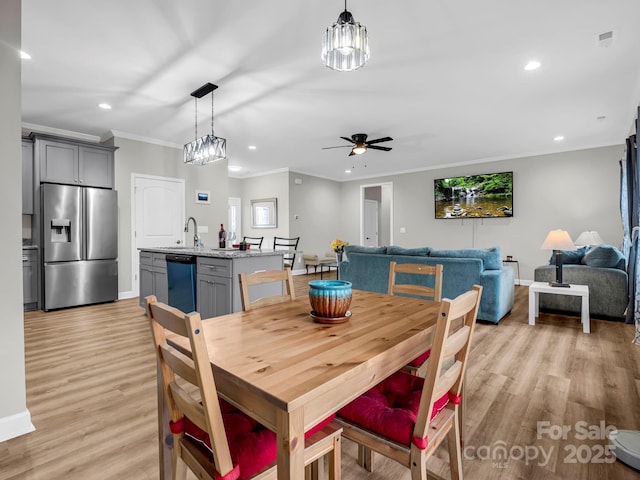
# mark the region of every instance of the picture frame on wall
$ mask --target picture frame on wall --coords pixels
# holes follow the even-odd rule
[[[277,198],[269,198],[263,199],[251,200],[251,228],[277,228]]]

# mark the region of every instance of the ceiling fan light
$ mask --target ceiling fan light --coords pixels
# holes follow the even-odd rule
[[[345,9],[335,23],[325,31],[322,43],[322,59],[326,66],[334,70],[343,71],[351,71],[362,67],[368,60],[370,55],[368,41],[367,28],[354,21],[352,14]]]
[[[364,145],[357,145],[353,147],[352,152],[354,154],[359,155],[364,153],[367,151],[367,147]]]

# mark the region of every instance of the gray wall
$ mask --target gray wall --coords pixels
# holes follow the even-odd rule
[[[341,236],[352,243],[359,243],[359,206],[360,186],[387,181],[393,182],[394,244],[410,247],[429,245],[436,248],[453,248],[502,246],[503,255],[511,255],[520,262],[521,278],[532,281],[534,268],[547,262],[552,252],[540,250],[540,246],[550,229],[566,229],[574,240],[584,230],[597,230],[605,242],[619,247],[622,240],[622,230],[619,210],[619,162],[625,149],[622,145],[463,166],[343,183],[341,189],[342,214],[341,219]],[[488,173],[502,171],[514,171],[514,217],[506,219],[472,219],[434,220],[433,179],[451,176]],[[399,233],[403,226],[407,233]]]
[[[0,5],[0,89],[0,156],[3,160],[0,181],[0,201],[3,206],[0,215],[3,232],[0,242],[6,254],[0,279],[0,302],[2,306],[2,318],[0,325],[0,375],[2,390],[0,397],[0,442],[28,432],[33,429],[26,403],[24,348],[24,329],[22,305],[22,279],[21,245],[22,232],[21,203],[15,200],[21,198],[21,63],[18,53],[21,47],[21,0],[3,0]]]
[[[188,166],[183,163],[182,149],[158,145],[119,137],[115,137],[109,143],[119,147],[115,154],[115,187],[118,192],[119,230],[118,234],[119,262],[119,294],[126,296],[135,289],[132,283],[133,274],[132,249],[132,173],[147,174],[161,177],[180,178],[185,180],[185,218],[192,216],[197,220],[199,226],[209,226],[209,233],[199,235],[206,246],[217,246],[218,239],[217,234],[221,223],[227,224],[228,210],[227,160],[203,166]],[[211,194],[211,204],[195,204],[195,189],[209,190]],[[185,239],[190,246],[192,231]]]
[[[330,250],[331,241],[340,236],[339,219],[342,214],[339,183],[332,181],[295,172],[291,172],[290,178],[291,232],[291,237],[300,236],[299,250],[304,252],[322,256]],[[302,255],[299,255],[297,260],[298,264],[296,269],[303,268]],[[295,184],[296,179],[302,180],[302,184]]]
[[[273,248],[273,236],[290,237],[289,182],[289,172],[285,171],[239,180],[234,180],[230,189],[230,196],[241,198],[242,221],[242,232],[243,236],[265,237],[262,247],[268,249]],[[251,228],[251,200],[267,199],[265,198],[277,198],[277,228]]]

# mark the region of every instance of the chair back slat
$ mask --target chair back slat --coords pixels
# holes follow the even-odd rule
[[[182,353],[173,347],[165,343],[159,346],[163,360],[175,374],[195,386],[198,386],[198,381],[193,360]]]
[[[254,237],[244,236],[243,239],[244,242],[253,246],[257,246],[259,250],[261,248],[264,238],[264,236],[258,237]]]
[[[165,399],[171,413],[171,420],[175,422],[186,416],[203,430],[209,434],[216,471],[223,477],[234,468],[232,461],[223,422],[215,383],[208,355],[200,314],[196,312],[186,314],[177,309],[161,303],[153,295],[145,298],[147,314],[150,322],[160,368]],[[185,355],[167,343],[165,329],[188,339],[190,343],[192,359],[188,359]],[[199,398],[186,391],[176,383],[176,376],[196,385]],[[180,441],[184,433],[174,434],[174,448],[180,448]]]
[[[388,283],[388,294],[392,295],[403,294],[426,297],[435,302],[441,301],[442,297],[442,283],[443,267],[440,263],[434,266],[421,264],[407,264],[394,262],[390,262],[389,278]],[[434,277],[434,286],[432,287],[410,283],[397,283],[397,274],[426,275]]]
[[[455,361],[450,367],[446,369],[438,379],[436,386],[434,390],[434,399],[440,398],[452,388],[458,379],[462,368],[462,363],[459,361]]]
[[[466,364],[467,355],[477,316],[482,290],[482,286],[474,285],[472,290],[464,293],[452,300],[446,299],[442,300],[436,330],[433,336],[432,347],[414,431],[414,435],[419,438],[425,438],[428,434],[430,418],[434,403],[447,392],[454,396],[460,396]],[[462,326],[451,335],[452,322],[462,318]],[[443,360],[452,354],[455,359],[452,365],[443,369]],[[449,408],[457,408],[455,405]]]
[[[188,333],[186,329],[186,326],[182,312],[175,308],[165,305],[166,308],[160,308],[159,303],[148,304],[154,320],[163,328],[184,337],[188,337]]]
[[[249,274],[242,272],[239,275],[241,299],[243,310],[247,311],[252,309],[284,302],[294,300],[295,296],[292,273],[290,269],[278,270],[262,271]],[[252,301],[249,292],[249,287],[261,284],[279,282],[283,283],[284,294],[264,297]]]
[[[449,335],[445,342],[443,350],[443,358],[447,358],[458,353],[465,345],[468,339],[471,328],[465,325]]]
[[[295,237],[291,238],[281,237],[274,236],[274,250],[279,250],[284,249],[292,251],[283,255],[285,265],[292,269],[295,265],[296,250],[297,250],[300,238],[301,237]]]

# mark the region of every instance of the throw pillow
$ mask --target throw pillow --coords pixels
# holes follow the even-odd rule
[[[587,266],[605,268],[619,268],[619,265],[624,258],[623,254],[614,246],[604,244],[606,245],[598,245],[587,252],[584,257],[584,262]]]
[[[431,250],[428,256],[435,257],[464,258],[480,258],[483,262],[484,270],[502,270],[502,264],[501,247],[495,247],[484,249],[469,249],[447,250]]]
[[[408,248],[397,246],[387,246],[387,255],[396,255],[419,256],[428,256],[431,249],[430,247]]]
[[[589,246],[584,246],[575,250],[561,250],[562,255],[561,258],[561,264],[577,264],[584,263],[583,258],[588,251]],[[556,256],[554,251],[550,257],[549,264],[554,266],[556,263]]]

